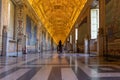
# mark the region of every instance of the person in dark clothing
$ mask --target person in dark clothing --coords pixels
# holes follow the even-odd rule
[[[59,43],[58,48],[59,46],[58,50],[59,48],[60,53],[62,53],[62,41],[60,39]]]

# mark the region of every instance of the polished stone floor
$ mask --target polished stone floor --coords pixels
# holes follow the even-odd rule
[[[93,56],[95,57],[89,57],[88,55],[82,54],[77,54],[67,53],[57,54],[57,52],[48,51],[48,52],[39,53],[35,54],[31,54],[23,55],[24,56],[19,55],[18,57],[0,57],[0,80],[120,80],[120,65],[119,61],[109,62],[108,62],[103,59],[99,57],[100,58]]]

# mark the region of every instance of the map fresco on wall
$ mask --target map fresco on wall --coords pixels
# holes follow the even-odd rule
[[[113,41],[117,39],[120,39],[120,9],[119,11],[120,5],[120,0],[105,0],[106,2],[106,24],[108,36],[108,40],[111,41]]]
[[[34,46],[35,46],[37,38],[37,28],[33,21],[27,16],[27,22],[26,27],[27,41],[27,45]]]

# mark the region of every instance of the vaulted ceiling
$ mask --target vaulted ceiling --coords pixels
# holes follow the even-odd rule
[[[69,34],[69,33],[71,30],[80,13],[84,6],[87,1],[88,0],[28,0],[30,4],[42,22],[46,28],[47,30],[53,38],[56,43],[58,43],[60,39],[61,40],[63,41],[61,42],[64,42]]]

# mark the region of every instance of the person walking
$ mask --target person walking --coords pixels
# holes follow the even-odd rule
[[[60,45],[58,45],[60,53],[62,53],[62,41],[60,39],[59,44]]]

